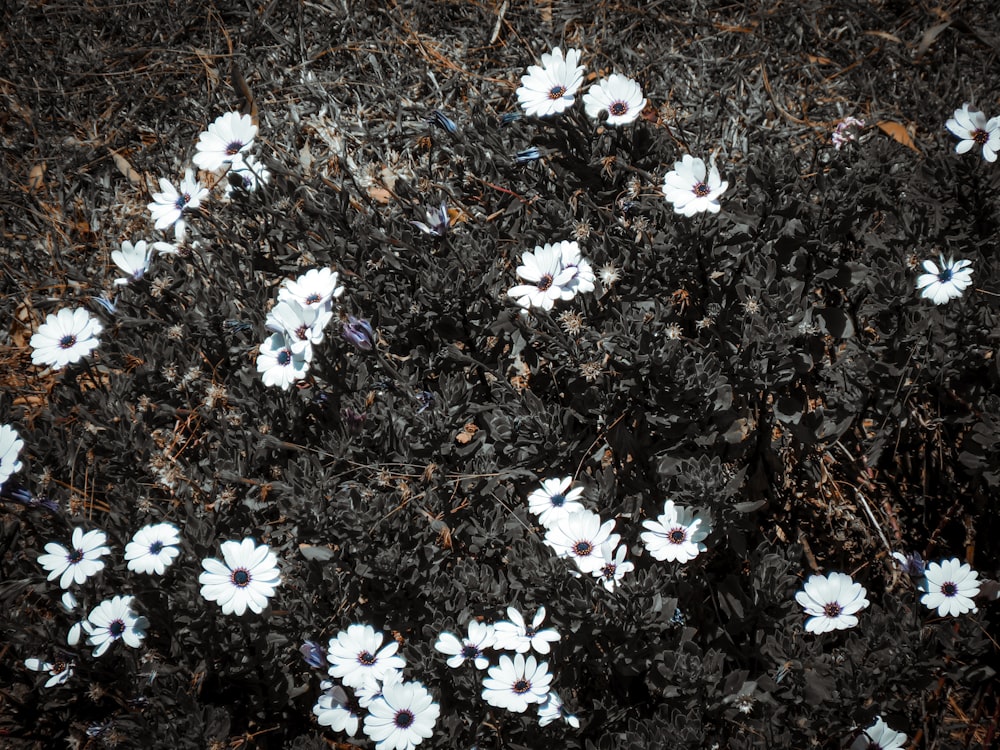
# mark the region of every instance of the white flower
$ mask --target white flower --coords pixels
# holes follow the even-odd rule
[[[201,594],[205,599],[216,602],[221,606],[223,614],[243,615],[248,608],[258,615],[268,606],[268,601],[281,581],[275,554],[265,545],[256,545],[254,538],[246,538],[241,541],[227,541],[220,544],[225,563],[213,558],[207,558],[202,561],[204,570],[198,578],[202,585]]]
[[[513,286],[507,293],[522,307],[551,310],[556,300],[569,300],[576,294],[568,285],[576,275],[576,268],[563,268],[561,247],[547,244],[543,246],[537,246],[533,251],[525,251],[522,256],[522,264],[515,270],[518,276],[531,283]]]
[[[560,639],[559,633],[553,629],[539,629],[546,615],[545,606],[539,607],[534,616],[532,623],[529,627],[520,612],[512,606],[508,606],[507,611],[509,621],[500,621],[494,624],[495,640],[495,648],[501,650],[511,650],[520,653],[525,653],[532,649],[540,654],[548,654],[551,649],[550,644]]]
[[[586,114],[593,119],[598,119],[601,112],[608,112],[607,124],[616,126],[631,123],[638,117],[647,103],[637,82],[623,75],[613,74],[589,89],[583,98]]]
[[[197,152],[193,159],[194,164],[203,170],[213,171],[231,162],[233,170],[244,167],[244,154],[252,145],[259,128],[253,124],[251,115],[241,115],[237,112],[229,112],[220,116],[201,133],[196,148]]]
[[[562,241],[553,245],[560,249],[562,268],[574,270],[574,275],[566,285],[574,294],[592,292],[595,287],[596,276],[589,261],[583,257],[577,242],[573,241]]]
[[[625,574],[634,570],[634,564],[624,560],[627,550],[626,545],[621,545],[612,553],[613,546],[606,543],[601,550],[601,556],[605,562],[601,568],[591,573],[599,579],[606,590],[613,591]]]
[[[126,274],[125,278],[116,278],[113,285],[125,285],[132,281],[137,281],[142,279],[149,267],[153,248],[147,246],[147,241],[141,240],[134,245],[128,241],[122,241],[120,250],[113,251],[111,255],[113,262]]]
[[[972,281],[971,276],[973,272],[971,261],[965,260],[956,261],[952,258],[945,260],[943,255],[939,255],[940,267],[931,260],[925,260],[922,265],[927,273],[921,274],[917,279],[916,288],[921,291],[921,297],[930,299],[936,304],[943,304],[954,298],[961,297],[965,289],[971,285]]]
[[[78,601],[71,591],[66,590],[63,594],[61,601],[61,606],[67,614],[74,614],[78,606]],[[78,645],[81,637],[84,619],[73,624],[70,629],[67,636],[67,643],[72,646]]]
[[[615,526],[614,518],[603,523],[599,515],[585,510],[576,512],[555,521],[547,529],[544,542],[554,550],[558,556],[573,559],[582,573],[589,574],[601,569],[605,562],[600,552],[603,544],[610,544],[613,548],[620,540],[620,535],[611,533]]]
[[[18,461],[19,454],[24,444],[15,428],[7,424],[0,426],[0,488],[11,476],[22,468],[22,462]]]
[[[383,687],[382,696],[371,703],[364,724],[365,734],[376,743],[376,750],[411,750],[433,734],[433,728],[440,714],[440,707],[426,688],[420,682],[387,682]]]
[[[982,154],[984,159],[989,162],[995,162],[1000,148],[1000,117],[994,117],[988,120],[983,112],[969,110],[969,106],[966,102],[961,109],[954,111],[953,117],[946,122],[947,129],[960,138],[960,142],[956,146],[956,152],[961,154],[969,151],[977,144],[982,146]]]
[[[129,570],[139,573],[163,575],[167,567],[171,565],[179,553],[176,545],[180,542],[178,527],[170,523],[159,523],[145,526],[137,531],[125,549],[125,558]]]
[[[858,623],[857,613],[869,605],[864,587],[857,583],[848,575],[834,571],[827,576],[812,575],[804,586],[804,590],[797,592],[795,596],[796,600],[810,616],[805,625],[806,631],[818,634],[855,627]]]
[[[488,675],[483,682],[482,696],[490,705],[522,714],[530,704],[540,704],[546,701],[552,679],[547,662],[538,663],[533,655],[526,658],[519,653],[512,658],[507,655],[500,655],[499,664],[490,668]]]
[[[265,324],[267,329],[274,332],[286,334],[286,343],[293,353],[303,355],[307,361],[311,360],[313,345],[321,343],[324,337],[324,329],[333,318],[333,310],[326,307],[304,307],[294,300],[280,302],[268,313]]]
[[[101,323],[82,308],[73,309],[65,308],[54,314],[48,315],[45,322],[31,338],[29,344],[33,348],[32,362],[37,365],[49,365],[58,370],[69,364],[75,363],[98,346],[100,342],[97,337],[103,330]]]
[[[34,671],[48,672],[50,676],[43,686],[47,688],[63,684],[68,681],[74,672],[75,663],[71,661],[70,662],[58,661],[53,663],[40,660],[35,657],[24,660],[25,667]]]
[[[550,691],[546,696],[546,700],[542,703],[538,704],[539,726],[543,727],[562,717],[566,723],[575,728],[579,728],[580,722],[576,716],[565,711],[563,702],[559,695],[554,691]]]
[[[237,175],[242,183],[242,188],[248,192],[254,192],[260,185],[269,183],[271,174],[265,165],[259,162],[256,157],[251,154],[246,156],[242,164],[238,169],[235,162],[229,176]],[[231,178],[225,189],[225,196],[230,197],[234,189]]]
[[[584,506],[577,501],[584,491],[584,487],[579,487],[569,490],[573,478],[568,476],[560,479],[556,478],[542,480],[540,488],[530,493],[527,499],[530,511],[539,517],[539,521],[543,526],[548,527],[557,519],[565,517],[571,513],[585,510]]]
[[[263,383],[268,386],[277,386],[286,391],[294,383],[305,378],[310,366],[304,352],[295,353],[288,343],[284,334],[280,333],[273,333],[266,341],[261,344],[256,363],[257,371],[261,374]]]
[[[728,187],[728,182],[720,179],[719,171],[713,164],[706,174],[706,166],[704,160],[685,154],[681,161],[675,162],[673,171],[666,174],[662,188],[665,198],[673,204],[676,213],[689,217],[704,211],[718,213],[721,207],[718,199]]]
[[[149,624],[147,618],[137,615],[131,608],[133,596],[116,596],[111,599],[103,601],[94,608],[83,623],[83,627],[88,633],[87,644],[95,646],[93,657],[100,657],[115,641],[122,640],[131,648],[138,648],[145,637],[145,630]]]
[[[46,554],[42,554],[37,558],[40,565],[50,572],[46,580],[51,581],[60,576],[60,587],[66,589],[74,583],[80,584],[103,569],[106,563],[98,558],[110,553],[110,549],[106,546],[107,538],[103,531],[93,530],[85,533],[82,527],[76,527],[73,531],[70,550],[54,542],[50,542],[45,545]]]
[[[865,730],[852,744],[850,750],[895,750],[904,747],[908,735],[891,729],[879,715],[872,725]]]
[[[340,631],[335,638],[331,638],[328,645],[327,659],[331,665],[327,672],[333,677],[341,679],[346,686],[358,688],[365,687],[369,682],[383,681],[387,674],[405,667],[404,659],[396,653],[400,644],[392,639],[382,648],[384,636],[369,625],[353,624],[344,631]]]
[[[484,654],[485,649],[492,647],[495,641],[495,635],[493,626],[472,619],[468,624],[468,637],[461,639],[449,632],[442,632],[433,647],[440,652],[449,655],[447,662],[449,667],[456,668],[460,666],[467,660],[472,660],[476,668],[482,670],[489,666],[489,660]]]
[[[937,609],[939,616],[958,616],[965,613],[978,611],[973,599],[979,593],[980,585],[977,572],[967,564],[963,564],[956,557],[939,563],[933,562],[928,564],[925,569],[925,578],[921,589],[927,592],[921,597],[921,602],[930,609]]]
[[[332,299],[341,295],[344,290],[343,286],[338,286],[338,273],[328,268],[312,269],[294,280],[285,280],[279,290],[278,301],[294,301],[304,308],[314,308],[329,305]]]
[[[165,178],[159,178],[159,184],[162,192],[153,194],[153,202],[149,203],[147,207],[150,212],[155,223],[155,228],[159,230],[167,229],[179,221],[185,211],[197,209],[200,205],[202,199],[208,195],[208,189],[203,187],[195,178],[192,170],[187,169],[179,191]]]
[[[320,725],[329,726],[333,731],[343,732],[352,737],[356,735],[360,722],[357,701],[351,698],[344,688],[338,685],[331,685],[321,694],[313,708],[313,712],[317,717],[317,721]]]
[[[527,74],[521,77],[521,86],[515,91],[520,104],[525,113],[531,116],[545,117],[562,112],[573,104],[575,94],[582,84],[584,68],[579,62],[581,54],[580,50],[571,48],[566,51],[565,58],[559,47],[554,47],[551,53],[541,55],[542,66],[534,65],[528,67]]]
[[[711,533],[711,525],[706,519],[698,515],[697,510],[675,505],[671,499],[665,502],[663,512],[655,521],[649,520],[643,522],[643,527],[649,530],[640,534],[641,539],[653,558],[660,561],[672,561],[686,563],[694,559],[698,554],[707,550],[703,540]]]

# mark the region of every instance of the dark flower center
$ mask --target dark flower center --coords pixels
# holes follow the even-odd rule
[[[608,111],[611,116],[622,116],[626,114],[629,108],[627,103],[622,101],[615,101],[609,106]]]
[[[402,729],[406,729],[413,724],[415,718],[413,713],[406,709],[404,709],[397,712],[394,719],[395,726]]]
[[[285,349],[280,351],[277,356],[277,363],[282,366],[286,366],[291,363],[292,356],[290,350]]]
[[[110,635],[114,638],[120,638],[125,630],[125,624],[120,618],[109,623],[108,628]]]
[[[564,503],[566,499],[565,495],[561,493],[558,493],[551,496],[550,502],[553,507],[561,507]]]
[[[84,559],[84,550],[80,549],[74,549],[67,554],[67,561],[71,564],[77,564]]]
[[[231,156],[239,153],[245,144],[238,140],[230,143],[226,146],[225,153]]]
[[[947,597],[953,597],[957,595],[959,590],[957,585],[952,582],[947,582],[941,585],[941,593]]]
[[[466,659],[473,659],[479,655],[479,649],[476,645],[469,643],[464,643],[461,652],[461,656]]]
[[[296,337],[300,340],[306,340],[308,337],[309,326],[303,325],[298,328],[295,332]]]
[[[531,687],[531,682],[523,678],[518,680],[513,684],[512,688],[514,693],[518,694],[522,694],[529,691]]]
[[[989,134],[986,130],[978,129],[972,133],[972,139],[976,144],[982,145],[988,142],[989,138]]]
[[[63,672],[68,668],[66,662],[61,661],[57,661],[52,664],[50,669],[50,673],[59,674]]]
[[[251,579],[249,572],[245,569],[240,568],[234,571],[231,576],[232,583],[236,586],[241,588],[245,587],[250,583]]]
[[[320,302],[322,298],[319,294],[314,293],[307,296],[305,301],[307,305],[315,304]]]
[[[70,349],[76,344],[77,340],[76,336],[72,335],[65,335],[60,339],[59,343],[59,347],[63,349]]]
[[[530,626],[525,626],[525,637],[529,638],[533,638],[537,634],[537,630]]]
[[[363,651],[358,654],[357,659],[359,663],[365,666],[371,666],[375,664],[376,660],[376,656],[368,651]]]
[[[537,287],[540,291],[544,291],[548,290],[551,286],[553,281],[553,276],[550,274],[544,274],[541,278],[537,283]]]
[[[149,550],[150,555],[158,555],[162,550],[164,546],[163,542],[159,541],[155,541],[150,545]]]
[[[581,557],[585,557],[590,555],[595,547],[588,541],[584,540],[585,541],[579,541],[574,544],[571,551],[576,555]]]
[[[953,277],[953,271],[949,268],[944,268],[938,275],[938,281],[941,283],[946,283],[950,281]]]
[[[566,87],[559,85],[552,87],[549,92],[548,96],[550,100],[557,100],[561,98],[565,95],[566,91]]]
[[[693,187],[693,191],[697,197],[705,197],[711,192],[709,187],[703,182],[700,182]]]
[[[835,602],[827,603],[823,608],[823,612],[826,617],[831,618],[836,618],[842,613],[843,609],[839,603]]]
[[[678,527],[669,531],[667,535],[669,542],[673,544],[683,544],[687,539],[687,534],[685,529]]]
[[[603,578],[609,580],[613,580],[615,576],[617,567],[616,563],[608,563],[603,566],[601,570],[601,574]]]

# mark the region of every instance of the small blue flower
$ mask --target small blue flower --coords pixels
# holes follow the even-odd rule
[[[326,651],[322,646],[310,640],[306,640],[300,648],[300,652],[308,665],[317,669],[323,669],[327,667]]]
[[[91,299],[98,304],[110,315],[116,314],[117,310],[117,296],[112,300],[103,295],[99,297],[92,297]]]
[[[374,348],[375,342],[375,334],[372,326],[367,320],[348,315],[348,321],[343,326],[341,335],[347,341],[352,344],[361,351],[370,351]]]
[[[435,109],[426,119],[426,122],[441,128],[451,134],[457,134],[457,127],[455,123],[443,113],[439,110]]]
[[[416,221],[411,221],[412,224],[426,234],[436,237],[443,237],[450,231],[450,219],[446,202],[443,200],[439,207],[435,209],[431,209],[427,211],[427,223]]]
[[[500,120],[500,126],[504,127],[518,120],[523,119],[524,115],[520,112],[511,112],[503,115]]]

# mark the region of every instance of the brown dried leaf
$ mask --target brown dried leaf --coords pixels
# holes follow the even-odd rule
[[[29,192],[40,192],[44,187],[44,176],[47,166],[44,162],[33,166],[29,172],[28,183],[28,188]]]
[[[474,437],[479,428],[473,423],[467,423],[456,436],[455,441],[462,445],[468,444]]]
[[[878,123],[878,128],[896,141],[918,153],[920,153],[908,128],[901,123],[894,121],[882,121]]]
[[[137,185],[142,182],[142,176],[138,173],[127,159],[119,153],[112,149],[109,150],[115,165],[122,175],[126,177],[132,184]]]

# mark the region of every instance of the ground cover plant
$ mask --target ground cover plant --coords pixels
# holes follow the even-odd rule
[[[997,211],[1000,99],[995,80],[999,32],[992,3],[594,3],[508,2],[77,4],[22,1],[2,11],[0,146],[3,154],[0,445],[0,734],[6,747],[575,748],[973,748],[997,743],[999,440]]]

